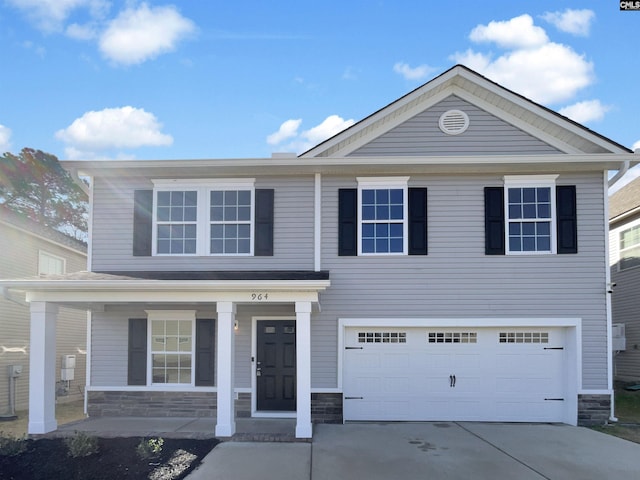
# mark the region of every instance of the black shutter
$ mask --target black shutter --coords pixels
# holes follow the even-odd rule
[[[274,230],[274,189],[255,189],[255,233],[254,256],[273,256],[274,244],[273,246]]]
[[[214,386],[215,350],[215,321],[211,319],[196,319],[196,326],[195,351],[195,386]]]
[[[557,238],[557,254],[574,254],[578,252],[577,235],[577,217],[576,186],[556,186],[556,204]]]
[[[151,256],[152,248],[152,223],[153,201],[153,190],[135,190],[134,195],[133,237],[133,256]]]
[[[338,256],[357,256],[357,189],[339,189],[338,222]]]
[[[146,385],[147,381],[147,319],[141,318],[129,319],[128,330],[128,385]]]
[[[408,233],[409,255],[427,255],[427,188],[409,188],[408,193]]]
[[[504,203],[504,191],[503,187],[485,187],[484,191],[485,201],[485,255],[505,255],[505,226]]]

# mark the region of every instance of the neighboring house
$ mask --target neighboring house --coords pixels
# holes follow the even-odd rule
[[[59,232],[28,219],[4,207],[0,207],[0,278],[36,277],[49,274],[59,275],[86,269],[87,261],[87,249],[85,244]],[[24,302],[24,295],[8,294],[0,297],[0,415],[7,413],[10,405],[8,369],[10,365],[17,365],[22,370],[15,382],[15,410],[27,410],[29,403],[29,353],[31,349],[30,338],[30,316],[29,305]],[[84,397],[86,352],[86,313],[75,309],[61,308],[58,317],[55,357],[52,361],[55,366],[56,394],[59,401],[80,399]],[[62,356],[75,355],[75,367],[72,380],[61,380]]]
[[[640,381],[640,219],[640,179],[636,179],[622,188],[611,196],[609,200],[609,212],[610,232],[609,236],[610,250],[611,281],[615,284],[612,296],[612,312],[613,324],[624,324],[625,350],[615,351],[614,345],[614,375],[622,381],[636,382]]]
[[[232,436],[236,417],[294,417],[297,437],[311,438],[313,422],[374,421],[484,421],[601,423],[609,419],[612,384],[608,282],[606,189],[608,172],[636,159],[628,149],[461,66],[457,66],[298,157],[165,161],[67,161],[64,168],[92,176],[91,271],[54,281],[12,280],[0,284],[25,293],[31,303],[33,328],[41,329],[40,355],[31,354],[44,400],[32,414],[28,429],[33,433],[56,429],[47,371],[55,304],[91,309],[90,381],[87,387],[89,415],[213,416],[216,436]]]

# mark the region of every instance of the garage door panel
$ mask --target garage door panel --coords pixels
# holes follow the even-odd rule
[[[405,328],[364,329],[347,328],[345,339],[350,348],[344,351],[344,420],[429,421],[445,420],[494,421],[562,421],[564,406],[562,400],[544,400],[564,398],[565,353],[562,349],[564,334],[561,329],[523,329],[467,328],[453,329]]]

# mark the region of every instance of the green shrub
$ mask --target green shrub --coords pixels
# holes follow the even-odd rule
[[[147,440],[142,439],[138,445],[136,449],[138,456],[142,459],[148,459],[156,457],[161,453],[164,442],[163,438],[151,438]]]
[[[9,457],[18,455],[25,451],[27,447],[27,440],[26,436],[19,437],[15,437],[10,435],[6,435],[2,432],[0,432],[0,456],[9,456]]]
[[[90,436],[82,432],[75,432],[75,436],[64,439],[68,450],[68,456],[76,458],[79,457],[85,457],[94,454],[98,452],[98,440],[96,437]]]

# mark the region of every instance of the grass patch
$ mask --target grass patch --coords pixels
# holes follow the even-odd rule
[[[621,389],[617,389],[615,395],[615,414],[621,423],[640,423],[640,391],[629,391]]]

